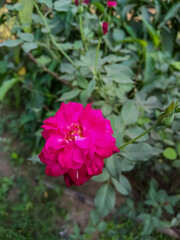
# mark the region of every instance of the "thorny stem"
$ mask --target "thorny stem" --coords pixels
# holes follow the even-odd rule
[[[95,75],[97,79],[97,65],[99,52],[100,48],[101,42],[102,37],[99,38],[97,49],[96,52],[95,67]]]
[[[52,34],[50,29],[47,23],[46,19],[41,12],[38,6],[34,0],[34,5],[43,22],[48,31],[48,33],[52,42],[56,47],[66,58],[79,72],[79,68],[78,67],[74,62],[66,53],[60,46],[56,41],[53,35]]]
[[[85,38],[83,28],[82,14],[79,14],[79,20],[80,30],[81,36],[85,50],[87,51],[88,50]]]
[[[151,127],[141,134],[135,138],[129,141],[123,145],[118,148],[121,149],[122,149],[126,146],[134,142],[143,136],[148,133],[156,126],[157,126],[157,123],[153,124],[155,125],[151,125],[153,126]]]

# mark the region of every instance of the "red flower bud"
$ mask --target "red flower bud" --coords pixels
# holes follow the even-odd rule
[[[115,1],[108,1],[107,4],[108,7],[111,8],[117,6],[117,2]]]
[[[102,25],[103,34],[105,35],[108,31],[108,22],[103,22]]]

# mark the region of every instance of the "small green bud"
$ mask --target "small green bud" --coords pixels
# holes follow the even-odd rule
[[[97,30],[98,36],[103,36],[102,24],[101,26],[100,23]]]
[[[157,117],[157,120],[160,126],[161,125],[167,126],[171,124],[174,118],[174,114],[177,112],[179,112],[179,110],[178,106],[179,100],[177,100],[175,104],[173,100],[170,105],[164,110],[164,112]]]
[[[83,6],[79,6],[78,9],[78,13],[80,14],[84,12],[84,10]]]
[[[171,115],[167,117],[164,119],[163,118],[162,124],[166,126],[168,126],[172,123],[174,118],[174,114],[171,114]]]

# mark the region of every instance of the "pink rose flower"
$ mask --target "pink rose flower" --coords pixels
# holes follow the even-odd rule
[[[46,142],[39,156],[40,160],[46,165],[45,174],[56,177],[62,175],[63,175],[67,186],[70,186],[74,184],[78,186],[84,183],[92,177],[92,176],[102,174],[104,163],[104,158],[108,158],[114,153],[119,152],[119,149],[115,146],[116,140],[112,135],[113,133],[110,123],[110,121],[104,118],[100,110],[94,110],[91,108],[91,104],[88,104],[85,109],[84,109],[82,104],[73,102],[66,104],[62,103],[60,108],[54,116],[44,120],[42,127],[43,129],[42,134]]]
[[[107,1],[107,6],[110,8],[117,6],[117,2],[115,1]]]
[[[102,25],[103,34],[105,35],[108,31],[108,22],[103,22]]]

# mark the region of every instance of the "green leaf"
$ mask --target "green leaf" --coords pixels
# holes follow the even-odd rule
[[[126,65],[113,63],[114,64],[112,64],[105,66],[105,71],[106,69],[107,74],[106,78],[110,80],[108,81],[114,81],[118,83],[132,83],[132,78],[134,74],[133,73],[131,69],[127,66]]]
[[[125,124],[128,125],[135,123],[137,121],[139,113],[138,114],[138,110],[134,102],[135,101],[130,100],[126,102],[122,108],[121,112],[122,116],[122,118]]]
[[[33,112],[29,112],[31,113],[26,114],[28,113],[22,115],[21,119],[20,120],[20,125],[22,126],[26,123],[30,121],[31,121],[35,120],[35,116]],[[41,137],[41,134],[40,135]]]
[[[18,4],[10,5],[11,4],[6,5],[7,9],[13,11],[15,10],[18,11],[23,9],[23,5],[20,3],[16,3]]]
[[[118,43],[132,43],[136,42],[142,46],[144,49],[147,45],[147,41],[141,39],[135,38],[131,37],[133,38],[130,37],[128,37],[122,40],[118,41]],[[127,25],[126,27],[128,27]]]
[[[85,105],[87,101],[91,96],[92,93],[95,88],[96,83],[94,79],[92,79],[88,84],[87,88],[81,92],[80,98],[84,105]]]
[[[180,168],[180,160],[176,160],[172,162],[172,166],[176,168]]]
[[[158,33],[154,28],[149,22],[144,19],[146,18],[143,18],[143,21],[145,25],[152,40],[155,46],[155,47],[159,46],[160,41],[160,37]]]
[[[95,205],[97,209],[97,210],[102,217],[104,217],[114,208],[115,204],[115,200],[116,196],[115,197],[115,192],[111,185],[107,184],[105,184],[101,186],[97,193],[95,197]]]
[[[168,30],[167,30],[163,28],[164,29],[161,29],[160,35],[162,47],[164,51],[166,51],[172,53],[174,46],[174,38],[175,33],[174,29],[170,29],[168,27]],[[172,63],[171,64],[172,66]]]
[[[120,154],[132,161],[146,161],[150,159],[152,157],[157,155],[161,153],[162,151],[157,148],[155,148],[146,143],[137,143],[133,144],[130,144],[123,149]]]
[[[105,103],[102,107],[102,112],[104,116],[108,116],[112,111],[112,108],[109,104]]]
[[[87,79],[82,76],[78,75],[76,78],[78,84],[81,88],[85,88],[86,89],[88,85],[88,83]]]
[[[145,131],[144,129],[138,126],[133,126],[135,127],[131,127],[126,130],[125,134],[132,139],[135,138],[141,134]],[[139,142],[146,141],[148,137],[148,134],[145,135],[137,140],[137,142]]]
[[[118,161],[115,155],[112,155],[110,158],[106,159],[105,164],[107,169],[111,176],[115,177],[113,178],[118,178],[119,175],[118,174],[117,169],[118,171],[116,164],[117,160]]]
[[[123,187],[127,190],[128,193],[131,193],[132,189],[131,185],[128,179],[128,178],[121,174],[119,180],[119,181]]]
[[[44,96],[41,94],[40,94],[39,90],[35,89],[34,88],[31,92],[31,108],[35,111],[40,111],[42,109],[42,105],[44,101]]]
[[[180,143],[179,141],[177,148],[179,156],[180,156]]]
[[[60,1],[56,1],[54,4],[54,9],[59,12],[65,12],[69,11],[70,6],[71,2],[71,0],[65,0],[67,1],[58,0]]]
[[[2,74],[6,73],[6,72],[8,65],[7,61],[3,60],[5,61],[0,61],[0,74]]]
[[[1,43],[0,42],[0,47],[6,46],[7,47],[15,47],[22,43],[22,40],[17,39],[15,40],[8,40]]]
[[[99,222],[99,214],[94,210],[92,210],[90,214],[90,219],[94,226],[95,225]]]
[[[47,57],[48,56],[41,55],[40,57],[36,59],[39,64],[41,65],[45,65],[51,62],[51,58]]]
[[[38,155],[34,155],[36,156],[33,156],[30,158],[27,159],[35,163],[41,163],[42,165],[42,163],[39,158]]]
[[[120,87],[116,87],[115,90],[116,95],[118,98],[122,100],[123,99],[124,99],[126,93],[132,90],[133,86],[133,84],[131,83],[127,84],[120,84]]]
[[[93,2],[93,5],[98,9],[100,13],[104,13],[105,10],[103,5],[99,2]]]
[[[180,61],[173,61],[171,64],[174,68],[180,71]]]
[[[61,63],[60,68],[60,72],[64,73],[73,74],[74,74],[75,70],[74,66],[71,65],[73,64],[67,63]]]
[[[131,161],[127,159],[125,159],[121,157],[119,160],[118,169],[116,170],[121,169],[122,172],[126,172],[131,171],[134,167],[135,165],[136,164]]]
[[[66,43],[60,43],[58,44],[60,48],[62,48],[64,50],[69,50],[73,49],[73,44],[69,42],[64,42]]]
[[[98,225],[98,231],[101,232],[105,231],[105,230],[107,227],[107,223],[103,221],[104,222],[100,222]]]
[[[174,160],[178,157],[177,156],[176,152],[173,148],[169,147],[165,149],[163,153],[164,157],[165,157],[170,160]]]
[[[0,88],[0,102],[3,101],[4,98],[6,94],[19,80],[16,78],[14,78],[3,82],[2,86]]]
[[[0,8],[2,8],[4,5],[6,1],[7,0],[1,0],[0,4]]]
[[[121,183],[114,178],[112,178],[112,182],[115,188],[120,194],[124,195],[128,195],[128,191],[121,185]]]
[[[62,96],[56,101],[62,101],[63,103],[63,101],[72,99],[78,96],[81,91],[80,89],[76,88],[72,89],[71,91],[63,93]]]
[[[33,12],[33,0],[20,0],[19,3],[23,5],[23,9],[19,11],[19,15],[21,23],[25,32],[30,33],[31,31],[32,14]]]
[[[95,79],[92,79],[88,84],[87,89],[87,93],[89,97],[88,98],[90,97],[94,89],[95,89],[96,83]]]
[[[103,182],[107,181],[110,177],[110,176],[106,168],[104,168],[103,171],[103,173],[96,176],[92,177],[93,180],[97,182]]]
[[[113,37],[115,41],[120,41],[124,39],[125,37],[125,32],[123,30],[119,29],[116,29],[116,27],[113,31]]]
[[[50,8],[52,8],[53,5],[52,0],[38,0],[39,3],[44,4]]]
[[[151,52],[147,51],[145,53],[145,64],[144,77],[144,81],[151,81],[152,74],[155,70],[155,61],[153,57]]]
[[[85,54],[86,55],[81,55],[80,60],[78,63],[78,64],[80,67],[84,67],[89,68],[87,69],[91,72],[94,72],[95,64],[96,49],[94,48],[92,48],[88,50]],[[100,59],[101,60],[102,53],[100,50],[98,57],[97,66],[97,70],[100,70],[101,67],[100,63],[101,63]]]
[[[129,181],[125,176],[122,175],[121,174],[118,182],[115,178],[112,178],[112,181],[115,187],[118,192],[124,195],[129,195],[127,194],[131,193],[132,190],[131,185]]]
[[[102,58],[101,58],[100,62],[101,60],[101,65],[103,65],[107,63],[111,63],[112,64],[113,63],[125,61],[129,59],[131,57],[129,55],[123,56],[117,56],[113,54],[108,55],[106,57]]]
[[[24,33],[18,32],[18,34],[17,34],[20,39],[24,41],[31,42],[35,41],[34,40],[34,35],[30,33]]]
[[[35,42],[29,43],[28,44],[27,42],[23,44],[22,47],[23,49],[26,53],[31,51],[32,50],[37,48],[38,46]]]
[[[162,20],[159,26],[160,27],[162,27],[167,21],[175,16],[178,11],[180,7],[180,3],[175,3],[177,4],[173,4],[173,5],[169,10],[165,16],[163,22]]]

